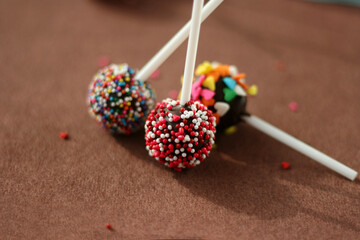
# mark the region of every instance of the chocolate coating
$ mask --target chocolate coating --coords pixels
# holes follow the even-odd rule
[[[227,128],[240,122],[241,121],[241,117],[248,114],[246,111],[247,100],[247,96],[241,96],[237,95],[231,102],[227,102],[230,106],[230,108],[228,112],[224,115],[220,117],[219,123],[217,125],[217,129],[219,132],[222,131]],[[215,102],[226,102],[224,97],[224,93],[223,90],[227,87],[225,83],[223,81],[223,77],[220,77],[216,83],[215,96],[214,95]],[[215,113],[216,109],[212,106],[207,107]],[[227,77],[231,77],[230,75]]]

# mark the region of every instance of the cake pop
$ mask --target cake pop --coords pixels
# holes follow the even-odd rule
[[[196,79],[193,84],[192,89],[192,99],[200,101],[213,110],[218,122],[218,130],[224,129],[241,121],[243,121],[266,134],[323,165],[351,180],[355,179],[358,173],[350,168],[321,152],[270,124],[255,116],[247,113],[246,109],[247,95],[253,95],[257,93],[257,86],[247,87],[245,80],[245,74],[239,74],[235,66],[221,65],[215,62],[213,63],[205,62],[196,69]]]
[[[190,101],[192,76],[193,77],[200,27],[201,8],[203,4],[203,0],[194,0],[191,23],[191,27],[187,50],[181,100],[175,100],[167,99],[157,104],[155,110],[152,110],[145,124],[145,134],[146,148],[151,156],[164,165],[178,171],[198,165],[209,155],[215,140],[216,124],[216,120],[212,113],[208,108],[199,102]]]
[[[155,104],[155,97],[149,83],[135,80],[135,71],[126,64],[112,64],[101,69],[95,76],[89,88],[88,100],[90,107],[90,114],[107,129],[114,133],[120,133],[129,134],[137,130],[143,126],[147,116]]]
[[[214,112],[217,119],[217,130],[221,131],[237,123],[241,120],[240,116],[249,115],[246,111],[247,95],[255,95],[257,91],[256,85],[248,86],[246,82],[244,73],[239,73],[237,69],[234,65],[226,65],[215,62],[211,62],[206,61],[198,66],[195,72],[195,80],[192,87],[192,95],[191,93],[192,100],[197,100],[201,102]]]
[[[200,164],[209,154],[213,144],[214,145],[216,120],[212,113],[202,104],[198,102],[190,101],[183,105],[181,105],[179,100],[166,99],[162,102],[157,104],[156,108],[149,115],[145,125],[145,132],[146,148],[151,156],[155,157],[156,160],[175,170],[180,171],[184,168],[189,168]]]
[[[167,44],[163,46],[143,68],[136,73],[135,71],[126,64],[112,64],[101,69],[98,72],[94,77],[89,89],[87,102],[89,106],[89,112],[104,128],[109,130],[113,133],[130,134],[135,131],[144,126],[145,121],[147,116],[154,107],[155,95],[149,83],[145,82],[154,71],[185,41],[189,34],[190,28],[190,22],[188,22]],[[204,21],[224,0],[210,0],[201,11],[202,13],[200,21]]]

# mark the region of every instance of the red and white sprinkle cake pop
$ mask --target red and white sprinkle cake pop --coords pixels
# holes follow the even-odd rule
[[[187,52],[181,100],[177,100],[167,99],[162,102],[157,104],[156,108],[150,114],[145,125],[145,132],[146,148],[151,156],[165,165],[178,171],[198,165],[209,155],[215,139],[216,125],[216,119],[208,108],[199,102],[190,101],[191,89],[191,84],[193,77],[200,27],[201,8],[203,4],[203,0],[194,0],[190,33]]]
[[[161,163],[176,170],[192,167],[200,164],[209,155],[214,143],[216,120],[211,111],[205,106],[198,102],[189,101],[183,107],[178,100],[167,99],[162,102],[157,104],[156,108],[149,115],[145,125],[145,130],[146,148],[151,156]]]

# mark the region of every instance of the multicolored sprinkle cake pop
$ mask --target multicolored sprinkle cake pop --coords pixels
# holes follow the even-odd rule
[[[192,99],[200,101],[214,111],[218,122],[218,129],[224,129],[240,121],[244,121],[255,128],[314,160],[351,180],[355,179],[358,173],[352,169],[301,141],[261,119],[248,113],[245,108],[246,106],[246,95],[255,95],[257,92],[257,86],[248,87],[244,81],[245,74],[238,74],[236,67],[227,65],[220,65],[216,63],[203,62],[197,69],[196,73],[197,77],[192,86]]]
[[[135,71],[126,64],[112,64],[101,69],[95,76],[89,88],[88,99],[90,107],[90,114],[105,128],[114,133],[118,133],[129,134],[143,127],[143,125],[148,115],[155,105],[155,96],[149,83],[135,80]]]
[[[126,64],[112,64],[101,69],[94,77],[93,81],[90,85],[88,96],[89,113],[105,128],[114,133],[129,134],[143,127],[147,116],[154,106],[155,97],[150,85],[145,82],[154,71],[185,41],[189,34],[190,28],[190,22],[188,22],[172,39],[159,50],[147,64],[135,74],[135,71]],[[224,0],[210,0],[201,11],[202,15],[200,21],[204,21]]]
[[[156,108],[150,114],[146,122],[145,129],[145,134],[146,148],[151,156],[161,163],[175,170],[180,171],[185,168],[189,168],[201,164],[210,153],[215,139],[216,125],[216,120],[211,111],[205,106],[198,102],[190,101],[192,76],[193,76],[200,28],[201,9],[203,4],[203,0],[194,0],[190,34],[187,51],[181,100],[175,100],[167,99],[162,102],[157,104]]]

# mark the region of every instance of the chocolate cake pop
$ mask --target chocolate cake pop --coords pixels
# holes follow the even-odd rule
[[[232,65],[224,65],[217,62],[212,63],[205,61],[196,68],[195,75],[195,80],[192,87],[192,92],[191,94],[192,100],[198,100],[214,112],[217,119],[217,130],[221,131],[237,123],[242,119],[240,117],[244,115],[249,115],[246,111],[247,97],[248,94],[254,94],[255,85],[250,87],[246,83],[245,78],[245,74],[241,73],[239,75],[237,68]]]
[[[264,133],[312,159],[351,180],[355,179],[358,173],[352,169],[301,141],[261,119],[248,113],[245,108],[246,106],[246,95],[255,95],[257,92],[257,86],[248,87],[245,82],[245,74],[238,74],[236,67],[222,64],[205,62],[196,69],[196,79],[192,86],[192,100],[199,100],[211,109],[215,111],[218,123],[218,131],[235,124],[239,121],[243,121]]]

